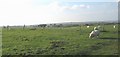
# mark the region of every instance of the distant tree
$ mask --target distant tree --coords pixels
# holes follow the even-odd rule
[[[61,27],[64,25],[60,24]]]
[[[6,26],[3,26],[3,28],[6,28]]]
[[[23,29],[25,29],[25,25],[24,23]]]
[[[62,24],[58,24],[60,25],[55,25],[58,27],[62,27]]]
[[[91,24],[86,24],[84,25],[89,26]]]
[[[56,26],[56,24],[53,25]]]
[[[7,29],[10,30],[10,26],[8,25],[7,24]]]
[[[38,25],[38,27],[46,27],[48,25],[46,24],[42,24]]]

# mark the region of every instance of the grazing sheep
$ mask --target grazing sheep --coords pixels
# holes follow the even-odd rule
[[[100,26],[98,26],[98,29],[102,27]]]
[[[9,31],[11,29],[9,25],[8,24],[7,28]]]
[[[114,28],[116,28],[115,24],[113,27]]]
[[[24,24],[23,29],[25,29],[25,25]]]
[[[9,28],[8,26],[8,30],[11,30],[10,26]]]
[[[87,26],[88,29],[90,26]]]
[[[98,30],[98,27],[94,27],[94,30]]]
[[[89,34],[89,38],[98,37],[100,33],[100,32],[97,27],[94,27],[94,30]]]
[[[9,30],[11,30],[10,26],[8,29]]]

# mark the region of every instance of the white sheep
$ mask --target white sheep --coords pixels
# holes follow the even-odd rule
[[[8,29],[9,30],[11,30],[10,26]]]
[[[99,28],[98,29],[102,27],[100,26],[96,26]]]
[[[115,24],[113,27],[114,28],[116,28]]]
[[[100,32],[97,27],[94,27],[94,30],[89,34],[89,38],[98,37],[100,33]]]
[[[87,26],[88,29],[90,26]]]
[[[11,30],[11,28],[9,27],[6,28],[9,30]]]
[[[98,30],[98,27],[94,27],[94,30]]]

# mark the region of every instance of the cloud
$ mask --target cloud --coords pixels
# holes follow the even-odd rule
[[[70,9],[75,10],[81,8],[77,5],[73,5],[73,7],[72,5]]]
[[[0,22],[0,26],[1,24],[4,25],[13,25],[13,24],[17,25],[32,24],[47,23],[57,22],[70,21],[79,21],[76,19],[80,18],[81,19],[86,17],[81,17],[79,13],[77,14],[66,14],[65,11],[72,10],[76,10],[74,11],[84,9],[89,9],[90,7],[89,5],[79,4],[76,5],[76,4],[68,6],[62,5],[60,5],[62,4],[56,1],[49,3],[51,4],[45,5],[39,5],[35,6],[32,2],[34,1],[32,0],[1,0],[0,3],[0,19],[3,19]],[[81,13],[83,13],[82,11]]]
[[[51,3],[47,5],[43,5],[35,6],[33,5],[32,0],[1,0],[0,3],[0,9],[1,7],[0,12],[0,19],[2,19],[0,22],[1,24],[6,25],[11,25],[15,24],[17,25],[30,24],[45,23],[53,22],[68,21],[70,17],[71,19],[73,15],[72,15],[68,14],[70,15],[64,14],[65,9],[66,10],[78,10],[82,8],[88,8],[88,6],[86,5],[80,5],[64,6],[60,4],[60,3],[56,1]]]
[[[88,5],[80,5],[81,8],[90,8],[90,6]]]
[[[3,19],[0,21],[0,25],[11,25],[15,24],[19,25],[26,24],[32,24],[41,23],[45,23],[54,22],[53,18],[54,19],[56,19],[59,15],[63,13],[62,6],[59,6],[61,5],[57,2],[53,2],[47,5],[43,5],[35,6],[33,5],[32,0],[1,0],[0,3],[0,9],[1,7],[0,12],[0,19]]]
[[[120,0],[116,1],[119,2],[120,2]]]
[[[64,6],[63,9],[66,10],[76,10],[85,9],[89,9],[91,7],[88,5],[73,5],[71,6]]]
[[[61,0],[59,1],[66,2],[117,2],[119,0]]]

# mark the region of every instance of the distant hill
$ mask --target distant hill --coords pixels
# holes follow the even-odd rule
[[[90,24],[94,24],[97,23],[102,24],[106,23],[104,24],[109,23],[118,23],[118,21],[91,21],[89,22],[68,22],[56,23],[50,23],[52,24],[56,24],[57,25],[61,24],[66,25],[79,25]]]
[[[118,21],[90,21],[86,22],[67,22],[55,23],[50,23],[45,25],[61,25],[66,26],[75,25],[79,25],[92,24],[100,24],[113,23],[118,23]],[[34,26],[43,25],[41,24],[35,24],[31,25],[25,25],[28,26]],[[21,27],[21,26],[25,26],[23,25],[15,25]]]

